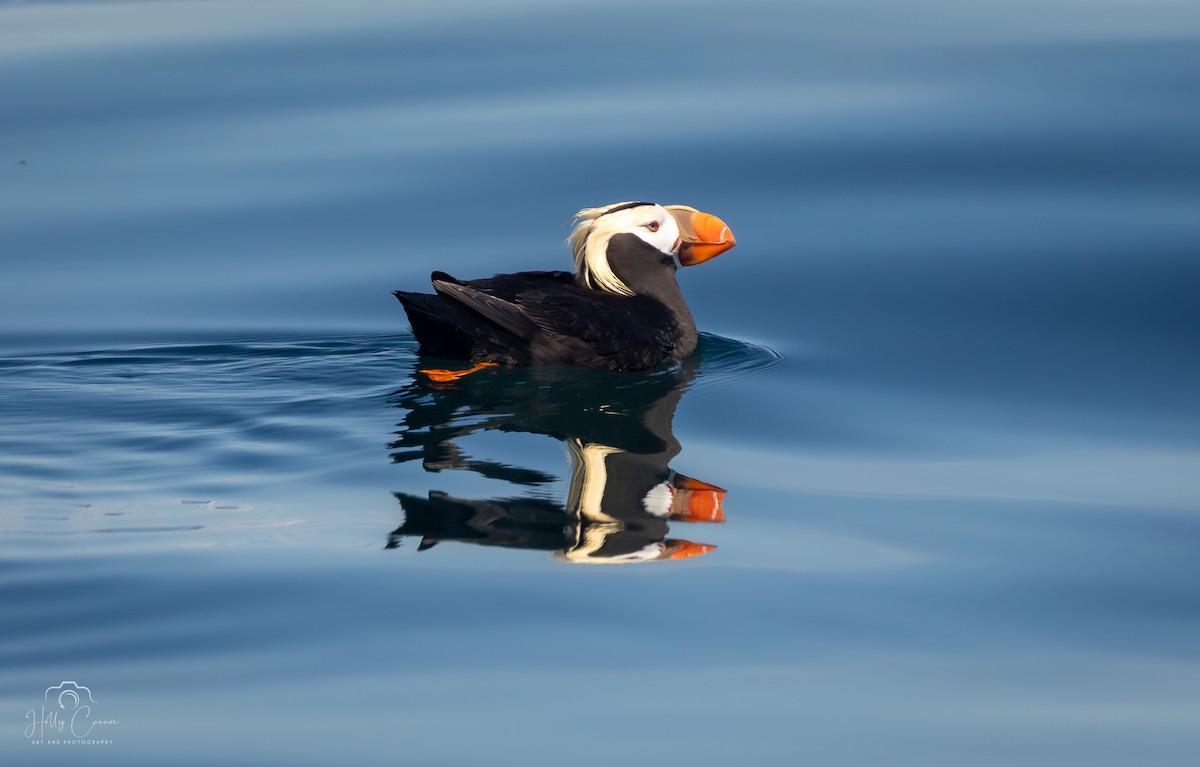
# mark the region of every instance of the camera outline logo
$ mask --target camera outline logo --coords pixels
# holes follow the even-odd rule
[[[95,701],[89,688],[71,680],[64,680],[57,685],[48,687],[44,697],[47,704],[51,703],[52,693],[54,697],[54,703],[59,709],[71,714],[82,705],[94,705]]]

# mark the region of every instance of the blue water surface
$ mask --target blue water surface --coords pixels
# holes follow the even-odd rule
[[[236,2],[0,2],[0,759],[4,765],[447,764],[1193,765],[1200,761],[1200,215],[1200,5],[1165,0],[665,2],[234,3]],[[696,357],[649,373],[487,369],[448,386],[429,380],[392,289],[422,289],[435,268],[466,278],[570,264],[564,241],[576,209],[634,198],[693,205],[729,222],[739,245],[679,278],[704,337]]]

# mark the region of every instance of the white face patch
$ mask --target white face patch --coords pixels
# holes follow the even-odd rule
[[[656,205],[622,211],[613,216],[619,216],[623,213],[628,213],[632,221],[630,231],[665,254],[675,256],[681,242],[681,235],[677,222],[662,206]]]
[[[663,482],[650,489],[642,499],[644,509],[649,513],[655,516],[665,518],[671,514],[674,500],[674,490],[667,482]]]
[[[577,280],[584,286],[622,295],[634,294],[613,272],[607,258],[608,245],[613,236],[624,233],[633,234],[654,247],[665,255],[676,257],[681,241],[681,233],[674,217],[661,205],[646,204],[605,214],[603,208],[581,211],[579,216],[592,219],[580,222],[570,239],[575,258]]]

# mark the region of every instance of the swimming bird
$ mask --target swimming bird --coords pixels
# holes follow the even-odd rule
[[[618,370],[650,370],[668,360],[681,360],[695,351],[699,333],[676,280],[677,267],[702,263],[732,248],[736,242],[728,226],[717,217],[687,206],[633,201],[580,210],[568,240],[574,256],[575,271],[529,271],[464,281],[437,270],[430,275],[435,294],[395,291],[408,316],[422,356],[471,361],[475,366],[463,371],[425,371],[435,380],[452,380],[491,364],[526,365],[570,364]]]

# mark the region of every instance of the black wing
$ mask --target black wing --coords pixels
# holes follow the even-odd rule
[[[475,280],[459,280],[443,272],[433,272],[432,279],[437,296],[422,296],[425,303],[436,301],[438,319],[465,332],[458,346],[471,347],[470,355],[452,355],[478,357],[503,348],[512,362],[547,364],[571,363],[616,369],[648,369],[656,366],[668,357],[679,332],[673,317],[663,304],[643,296],[620,296],[577,286],[570,272],[519,272]],[[409,309],[411,294],[397,294]],[[418,319],[409,311],[416,332]]]
[[[643,296],[620,296],[570,285],[528,289],[518,296],[519,305],[524,312],[550,339],[559,343],[569,342],[586,344],[597,358],[588,364],[617,369],[655,367],[669,356],[677,329],[674,319],[661,303]]]
[[[438,293],[461,304],[490,322],[510,332],[528,342],[540,327],[526,315],[521,306],[464,284],[442,280],[433,280],[433,286]]]

